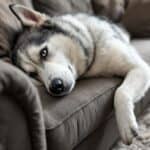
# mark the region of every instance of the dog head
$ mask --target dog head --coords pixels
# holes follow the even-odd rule
[[[117,22],[120,21],[126,10],[128,6],[129,2],[129,0],[92,0],[93,7],[94,11],[97,15],[103,15],[108,17],[113,20]]]
[[[91,60],[92,54],[89,49],[91,49],[89,45],[91,39],[89,38],[88,33],[85,28],[80,25],[83,29],[82,33],[77,33],[79,23],[75,23],[77,26],[72,25],[71,23],[63,20],[63,19],[55,17],[56,18],[50,18],[47,16],[38,12],[19,5],[12,5],[11,9],[15,15],[20,21],[24,27],[24,30],[17,38],[13,53],[16,55],[15,60],[17,65],[29,74],[35,74],[39,80],[44,84],[46,88],[49,93],[55,96],[62,96],[70,93],[75,85],[76,80],[86,69]],[[85,40],[83,36],[81,39],[81,34],[85,34]]]

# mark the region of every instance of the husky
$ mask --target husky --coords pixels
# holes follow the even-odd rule
[[[129,36],[125,31],[116,25],[102,18],[98,18],[86,14],[66,15],[54,17],[49,17],[46,15],[20,5],[10,5],[10,7],[13,13],[18,19],[24,27],[24,31],[20,33],[16,41],[13,53],[14,58],[17,65],[26,72],[30,74],[34,74],[45,86],[49,93],[54,96],[63,96],[69,94],[73,89],[76,83],[77,79],[81,78],[96,77],[100,77],[119,76],[124,77],[124,81],[116,90],[114,98],[114,105],[117,122],[121,137],[125,143],[130,144],[134,136],[137,136],[138,132],[138,126],[134,112],[134,104],[142,98],[150,86],[150,67],[140,56],[133,46],[131,45]]]

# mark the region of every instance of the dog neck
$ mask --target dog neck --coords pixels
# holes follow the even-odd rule
[[[90,57],[92,57],[91,61],[85,70],[79,77],[79,78],[83,78],[86,74],[91,68],[93,65],[95,61],[96,55],[96,45],[94,45],[94,47],[92,51],[93,51],[93,55]]]

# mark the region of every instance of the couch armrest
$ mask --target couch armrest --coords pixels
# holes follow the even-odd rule
[[[21,107],[22,108],[25,114],[27,119],[30,132],[31,136],[31,140],[32,148],[35,150],[46,150],[46,144],[45,131],[44,122],[40,100],[38,93],[36,89],[32,83],[26,75],[18,69],[7,63],[0,61],[0,92],[2,96],[5,92],[5,95],[9,95],[13,96],[12,100],[16,100],[20,108]]]
[[[0,150],[30,150],[32,149],[31,142],[30,134],[26,118],[23,111],[19,106],[18,108],[18,104],[13,101],[15,100],[12,96],[4,95],[0,95]]]

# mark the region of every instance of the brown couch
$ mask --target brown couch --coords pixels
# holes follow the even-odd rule
[[[119,137],[117,126],[115,119],[113,107],[113,98],[115,90],[122,81],[122,79],[116,78],[111,78],[89,79],[79,81],[74,91],[69,96],[58,98],[50,97],[42,85],[37,85],[38,90],[41,98],[41,103],[39,100],[38,94],[35,88],[26,75],[14,67],[0,61],[0,137],[0,150],[39,150],[109,150],[114,144]],[[150,52],[149,48],[150,44],[150,40],[142,38],[131,41],[136,48],[137,48],[141,56],[150,64]],[[125,16],[123,21],[133,35],[142,36],[150,34],[148,21],[144,24],[145,30],[141,29],[139,33],[136,25],[133,31],[130,23],[133,25],[132,20],[127,24],[127,20],[130,15],[131,18],[130,12],[127,12],[129,16]],[[150,91],[149,91],[140,103],[137,104],[136,109],[137,116],[141,113],[149,103]],[[141,25],[143,20],[137,19],[136,23]],[[132,10],[133,5],[128,9]],[[143,28],[140,25],[139,28]],[[42,108],[40,107],[42,102]],[[44,115],[44,121],[42,120]]]

